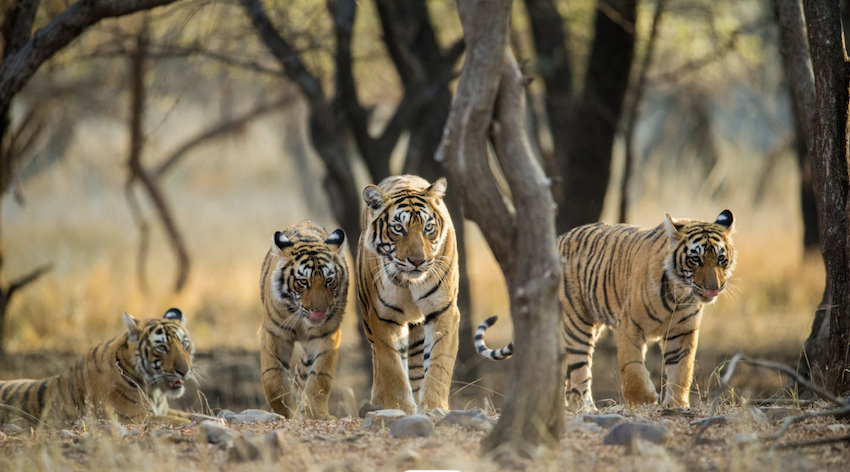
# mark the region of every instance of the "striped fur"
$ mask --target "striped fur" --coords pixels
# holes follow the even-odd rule
[[[724,210],[714,223],[691,220],[676,220],[667,215],[665,222],[651,230],[628,225],[608,225],[600,223],[578,227],[559,237],[558,250],[565,261],[559,296],[562,308],[567,400],[567,406],[592,409],[591,378],[592,355],[596,340],[606,325],[615,331],[623,392],[627,404],[656,403],[659,398],[644,363],[647,341],[658,341],[662,348],[666,374],[663,405],[688,407],[699,328],[704,306],[713,302],[725,286],[735,266],[735,251],[731,238],[734,219],[730,211]],[[476,336],[476,345],[486,358],[498,357],[484,345],[482,338],[486,326],[483,322]],[[497,356],[508,357],[513,352],[505,347]]]
[[[363,196],[366,203],[357,260],[357,289],[364,329],[372,347],[373,361],[373,381],[371,403],[387,408],[399,408],[409,413],[437,408],[448,409],[449,388],[457,351],[459,315],[457,304],[458,282],[457,248],[455,230],[442,198],[445,194],[446,180],[442,178],[431,184],[416,175],[388,177],[377,186],[371,185],[364,189]]]
[[[148,421],[170,424],[185,424],[189,422],[190,414],[168,408],[167,396],[179,397],[184,391],[183,382],[192,377],[192,359],[194,347],[185,328],[185,319],[179,309],[172,308],[160,319],[152,319],[141,322],[124,312],[127,332],[93,348],[65,373],[39,380],[15,380],[0,382],[0,403],[21,410],[42,422],[52,424],[68,423],[86,417],[116,420],[126,423],[140,423]],[[21,417],[15,410],[3,408],[0,412],[0,425]]]
[[[349,278],[342,245],[346,237],[340,228],[329,236],[322,228],[309,221],[304,221],[275,234],[271,247],[264,261],[260,280],[261,296],[264,312],[261,339],[261,377],[267,402],[274,411],[289,418],[295,417],[297,410],[296,389],[302,393],[301,413],[304,418],[328,418],[328,400],[337,363],[341,334],[340,326],[346,308]],[[294,365],[295,387],[290,380],[290,366],[295,341],[303,347],[303,357]]]

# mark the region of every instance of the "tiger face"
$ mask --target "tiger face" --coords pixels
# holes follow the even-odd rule
[[[404,287],[425,279],[430,271],[438,264],[436,256],[445,242],[447,231],[445,206],[442,201],[446,188],[446,178],[440,178],[433,184],[422,190],[406,188],[385,194],[378,186],[370,185],[364,189],[363,197],[368,207],[367,211],[369,222],[365,242],[368,249],[382,258],[383,273],[393,282]]]
[[[310,326],[317,326],[342,313],[345,307],[345,289],[347,285],[347,273],[340,249],[346,236],[341,229],[337,229],[324,241],[309,234],[301,234],[291,239],[279,231],[275,233],[273,251],[279,259],[276,272],[272,279],[272,292],[279,302],[283,304],[296,320],[301,319]]]
[[[184,381],[192,377],[194,346],[189,337],[185,324],[185,319],[180,309],[172,308],[167,311],[163,318],[146,320],[142,323],[124,311],[124,322],[127,327],[130,349],[135,349],[137,370],[147,385],[154,389],[158,389],[170,396],[179,397],[184,393]]]
[[[712,303],[724,288],[735,266],[735,251],[731,241],[734,223],[733,214],[728,210],[724,210],[714,223],[689,220],[676,220],[667,213],[664,225],[668,233],[671,250],[665,262],[665,268],[668,275],[680,285],[689,287],[702,303]]]

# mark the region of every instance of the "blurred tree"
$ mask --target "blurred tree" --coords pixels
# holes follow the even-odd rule
[[[545,84],[545,107],[553,143],[553,159],[557,164],[558,173],[553,192],[559,207],[557,219],[557,233],[561,234],[576,226],[598,221],[601,214],[609,180],[613,145],[629,79],[635,43],[636,0],[598,0],[594,22],[595,30],[581,95],[577,97],[574,90],[567,27],[553,0],[525,0],[536,52],[536,67]]]
[[[850,108],[850,69],[842,36],[839,2],[834,0],[807,0],[802,10],[800,0],[777,0],[783,45],[783,50],[801,123],[804,128],[819,212],[821,249],[826,269],[826,281],[823,299],[817,310],[811,333],[804,345],[798,369],[813,378],[816,371],[821,372],[828,387],[840,396],[850,391],[850,357],[847,350],[850,345],[850,241],[848,231],[850,216],[850,173],[848,169],[848,112]]]
[[[176,0],[80,0],[54,16],[47,24],[33,33],[33,28],[39,4],[39,0],[6,0],[1,4],[4,8],[0,34],[3,40],[2,62],[0,62],[0,202],[13,181],[21,155],[13,139],[19,133],[9,133],[11,125],[10,109],[13,98],[24,87],[41,65],[90,27],[105,18],[117,17],[171,3]],[[3,350],[5,318],[8,302],[13,294],[42,275],[49,267],[45,266],[13,282],[7,283],[0,272],[0,354]],[[2,241],[0,241],[0,271],[4,260]]]
[[[524,123],[523,86],[528,83],[522,78],[516,63],[506,48],[512,1],[467,0],[457,2],[467,46],[467,54],[445,130],[445,139],[438,155],[458,183],[465,214],[479,225],[505,276],[514,325],[516,350],[499,423],[482,443],[483,451],[510,451],[529,456],[542,444],[551,447],[558,444],[563,421],[564,395],[564,374],[560,344],[559,308],[556,296],[560,261],[556,250],[553,205],[547,178],[534,158]],[[501,190],[489,157],[491,146],[508,188],[506,192]]]

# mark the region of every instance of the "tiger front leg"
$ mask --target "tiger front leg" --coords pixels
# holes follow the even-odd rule
[[[418,407],[418,412],[426,412],[438,408],[448,410],[449,406],[448,400],[452,375],[458,348],[458,329],[460,314],[456,305],[453,301],[450,306],[441,313],[426,316],[425,325],[424,381],[422,387],[421,400]]]
[[[289,362],[291,358],[293,349],[293,340],[288,337],[280,337],[272,334],[265,326],[262,333],[261,364],[261,379],[266,399],[273,411],[288,418],[295,417],[297,403],[289,375]]]
[[[648,371],[645,366],[645,360],[646,342],[642,331],[632,323],[624,323],[617,331],[617,350],[623,393],[627,405],[654,404],[658,402],[658,397]]]
[[[664,407],[689,407],[689,397],[693,374],[693,369],[698,340],[698,329],[691,332],[670,336],[664,346],[664,360],[667,379],[663,404]]]
[[[373,335],[370,339],[373,357],[373,379],[371,403],[387,409],[400,409],[411,415],[416,410],[408,378],[406,353],[407,349],[406,326],[401,326],[378,319],[376,323],[372,323]]]
[[[308,367],[307,376],[303,392],[303,417],[313,419],[331,419],[328,410],[328,401],[338,360],[338,351],[341,339],[341,329],[337,330],[327,336],[309,341],[305,346],[304,356],[302,360],[302,367]]]

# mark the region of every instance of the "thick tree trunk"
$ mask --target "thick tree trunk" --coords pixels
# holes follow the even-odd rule
[[[602,210],[610,176],[610,167],[614,140],[629,79],[635,41],[636,0],[599,0],[595,23],[595,33],[582,97],[577,107],[570,116],[569,126],[565,129],[553,129],[552,134],[568,133],[569,141],[565,156],[556,156],[563,181],[563,202],[558,213],[557,224],[558,235],[580,225],[598,221]]]
[[[848,117],[850,74],[842,38],[839,6],[837,2],[825,0],[807,0],[804,5],[816,95],[815,104],[813,142],[811,148],[811,166],[820,210],[821,232],[821,245],[831,297],[829,320],[829,345],[830,359],[825,373],[828,387],[840,395],[850,390],[850,377],[847,373],[850,338],[850,243],[848,231],[850,176],[848,169]]]
[[[457,184],[455,188],[461,197],[465,215],[479,225],[506,276],[515,330],[516,352],[500,420],[494,430],[482,443],[483,451],[510,450],[526,455],[532,455],[538,446],[557,444],[563,421],[564,384],[558,328],[559,311],[556,293],[560,267],[554,239],[553,201],[550,194],[548,180],[533,157],[524,126],[522,79],[513,57],[505,53],[511,1],[461,0],[458,5],[467,45],[467,54],[438,158],[443,160]],[[493,148],[510,189],[511,208],[507,207],[494,179],[488,160],[488,141],[492,142]],[[533,226],[536,231],[518,231]]]

